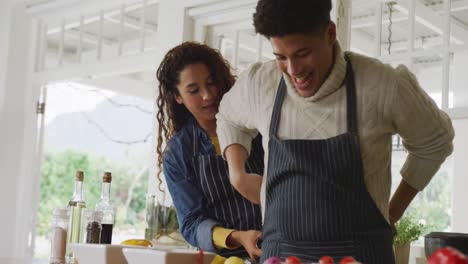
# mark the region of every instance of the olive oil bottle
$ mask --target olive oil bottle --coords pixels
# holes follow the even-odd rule
[[[81,171],[77,171],[75,177],[74,191],[72,199],[68,202],[69,216],[69,222],[67,238],[66,261],[67,264],[71,264],[75,263],[75,259],[73,253],[71,249],[71,244],[82,243],[85,231],[82,225],[83,225],[84,209],[86,208],[86,204],[83,197],[83,187],[84,173]]]

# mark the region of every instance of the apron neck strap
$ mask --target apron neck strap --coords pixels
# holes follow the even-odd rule
[[[354,73],[350,59],[348,53],[345,53],[345,59],[347,63],[345,81],[347,97],[347,128],[349,132],[353,134],[358,135],[357,120],[357,105],[356,90],[354,77]]]

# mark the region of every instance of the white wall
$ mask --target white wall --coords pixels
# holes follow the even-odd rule
[[[5,88],[4,89],[7,59],[8,47],[9,42],[10,22],[10,9],[12,0],[6,0],[4,1],[0,1],[0,113],[2,112],[2,108],[4,100],[4,96]]]
[[[468,193],[466,189],[468,185],[468,119],[456,120],[453,122],[455,129],[454,169],[453,188],[452,221],[453,227],[453,231],[457,232],[468,233],[468,207],[466,201],[468,201]],[[464,51],[456,54],[454,58],[451,76],[451,89],[454,93],[454,107],[468,107],[468,92],[466,70],[468,59],[468,51]]]
[[[468,198],[468,194],[467,190],[468,184],[468,125],[468,119],[463,120],[456,120],[453,122],[455,129],[456,136],[455,137],[454,166],[453,191],[452,218],[452,223],[453,231],[456,232],[468,233],[468,208],[467,204]]]
[[[2,211],[0,221],[0,264],[13,264],[26,263],[30,253],[28,245],[28,233],[33,225],[32,218],[36,213],[31,210],[33,205],[32,200],[35,178],[33,174],[34,161],[35,119],[35,104],[37,97],[37,90],[31,89],[32,86],[29,81],[32,71],[31,48],[28,44],[34,41],[31,37],[32,22],[24,11],[24,6],[11,2],[2,4],[0,9],[2,18],[1,33],[1,53],[3,57],[0,65],[4,72],[0,85],[0,93],[4,99],[1,107],[0,122],[0,207]],[[4,15],[8,20],[9,30],[3,23]],[[8,35],[8,30],[15,33]]]
[[[12,201],[11,197],[15,197],[15,189],[10,186],[16,187],[14,180],[10,180],[10,178],[6,173],[2,157],[3,151],[0,150],[0,179],[2,183],[0,186],[0,208],[2,208],[2,216],[0,219],[0,233],[4,233],[6,236],[0,236],[0,263],[8,263],[9,259],[12,257],[11,252],[13,252],[13,243],[7,240],[12,238],[12,233],[8,231],[14,227],[14,217],[11,217],[11,213],[15,214],[14,204]],[[6,91],[5,82],[5,76],[7,68],[7,58],[9,42],[10,22],[10,16],[11,0],[0,1],[0,128],[4,127],[3,116],[4,111],[3,106]],[[3,143],[0,149],[4,148]]]

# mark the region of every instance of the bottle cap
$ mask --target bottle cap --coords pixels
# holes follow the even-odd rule
[[[112,181],[112,176],[111,172],[104,172],[103,178],[103,182],[111,183],[110,182]]]
[[[83,171],[77,171],[75,176],[75,180],[78,181],[83,182],[84,176],[84,175]]]

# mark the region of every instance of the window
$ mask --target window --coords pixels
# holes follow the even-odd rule
[[[451,231],[451,209],[452,205],[451,201],[452,197],[452,188],[451,184],[453,175],[453,159],[451,155],[442,165],[427,187],[417,195],[405,213],[415,219],[424,223],[427,229],[426,232],[439,231]],[[407,157],[407,152],[400,149],[396,150],[394,149],[392,156],[392,195],[402,179],[400,173],[400,171]]]
[[[117,209],[116,220],[113,235],[113,243],[119,243],[123,240],[131,238],[144,238],[146,201],[151,130],[152,126],[152,101],[115,93],[93,87],[81,85],[77,83],[60,83],[48,86],[48,91],[45,120],[45,130],[39,210],[36,231],[34,263],[47,263],[50,252],[50,225],[53,209],[57,207],[65,207],[72,196],[75,170],[81,170],[85,172],[83,192],[87,207],[93,209],[100,196],[103,171],[112,171],[111,200]]]

